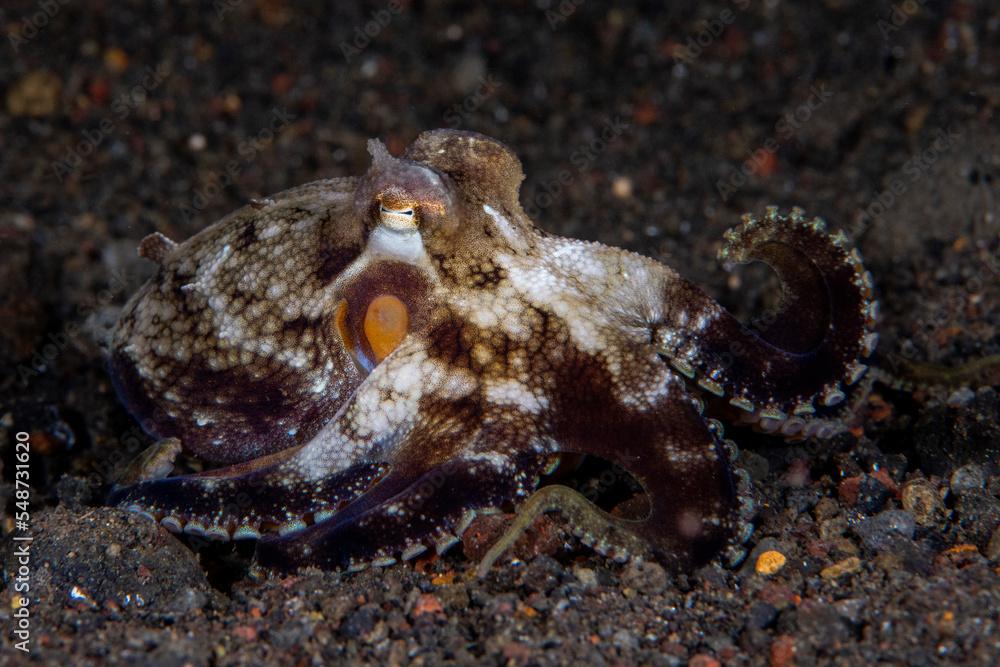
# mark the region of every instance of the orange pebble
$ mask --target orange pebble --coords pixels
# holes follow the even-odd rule
[[[426,593],[420,595],[414,606],[412,614],[413,618],[426,614],[443,614],[444,610],[443,606],[438,598],[432,594]]]
[[[456,575],[455,571],[450,571],[437,575],[432,578],[431,583],[435,585],[449,585],[453,584],[455,579]]]
[[[783,554],[774,550],[770,550],[760,554],[755,564],[755,569],[758,574],[762,574],[768,576],[777,572],[786,564],[787,560]]]

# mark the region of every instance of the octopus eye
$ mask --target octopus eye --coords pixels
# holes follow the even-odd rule
[[[417,229],[417,217],[412,206],[397,209],[386,207],[384,204],[380,206],[380,223],[388,228],[401,231]]]

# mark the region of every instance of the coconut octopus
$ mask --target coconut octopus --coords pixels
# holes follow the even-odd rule
[[[498,141],[470,132],[439,130],[424,133],[397,159],[377,140],[368,142],[373,164],[364,176],[316,181],[251,203],[178,245],[158,233],[142,241],[139,254],[158,263],[157,272],[126,305],[111,339],[110,366],[119,395],[148,432],[170,444],[147,457],[139,475],[114,490],[110,501],[150,517],[171,530],[221,539],[257,539],[256,558],[267,567],[362,567],[412,559],[432,547],[441,552],[455,544],[477,513],[518,506],[518,518],[483,562],[482,572],[541,511],[560,510],[583,541],[612,556],[654,558],[673,568],[693,567],[721,553],[739,553],[752,528],[747,474],[734,464],[734,448],[705,409],[728,409],[764,430],[794,439],[837,433],[866,368],[858,361],[875,347],[872,279],[843,234],[829,235],[822,221],[769,208],[761,219],[748,215],[726,235],[719,256],[728,265],[757,259],[771,265],[783,284],[781,304],[753,327],[744,325],[692,283],[650,258],[604,245],[553,236],[537,229],[518,203],[523,168],[514,153]],[[597,456],[627,471],[646,493],[643,511],[605,513],[566,485],[538,486],[540,478],[566,453]],[[225,467],[194,474],[166,477],[179,443],[193,455]]]

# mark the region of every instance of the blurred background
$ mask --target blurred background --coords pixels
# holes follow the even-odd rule
[[[875,279],[882,309],[880,361],[891,367],[897,358],[954,365],[998,353],[999,214],[1000,9],[992,2],[900,1],[598,3],[585,0],[477,3],[406,0],[347,3],[216,0],[212,2],[15,1],[0,7],[0,258],[0,411],[7,454],[13,430],[32,429],[37,458],[32,482],[43,501],[75,510],[99,505],[109,463],[148,442],[115,399],[104,370],[101,343],[125,299],[153,270],[134,253],[138,240],[155,230],[181,241],[247,201],[319,178],[361,174],[367,169],[366,139],[378,136],[397,155],[421,132],[438,126],[475,130],[507,142],[524,163],[523,205],[537,224],[551,232],[628,247],[667,262],[746,319],[775,297],[772,281],[760,266],[725,274],[714,258],[723,233],[743,212],[799,205],[855,238]],[[971,392],[952,397],[965,413],[934,407],[935,439],[926,442],[913,427],[931,411],[920,399],[905,404],[881,448],[902,453],[910,469],[946,477],[959,462],[946,443],[968,446],[970,423],[996,422],[997,395]],[[679,661],[707,648],[703,639],[683,634],[670,650]],[[723,625],[721,646],[740,642],[739,627]],[[826,459],[827,473],[849,467],[843,460]],[[611,653],[638,660],[629,642]],[[879,460],[868,442],[856,460]]]

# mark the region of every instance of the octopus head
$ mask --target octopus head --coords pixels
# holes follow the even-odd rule
[[[367,235],[376,230],[405,235],[418,234],[429,248],[444,249],[482,245],[483,229],[490,224],[484,206],[530,225],[519,204],[519,186],[524,177],[520,162],[510,149],[500,142],[476,133],[450,130],[436,130],[421,134],[401,158],[393,157],[379,140],[368,142],[373,164],[359,184],[354,201],[354,211],[364,223]]]
[[[354,205],[356,214],[362,219],[369,233],[378,229],[392,233],[449,236],[454,234],[456,223],[461,217],[454,184],[448,176],[427,165],[409,159],[393,157],[379,140],[371,140],[368,144],[373,163],[356,190]]]

